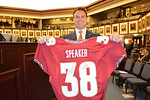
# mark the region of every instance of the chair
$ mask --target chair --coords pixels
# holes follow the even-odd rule
[[[134,63],[133,71],[130,75],[129,73],[121,74],[119,76],[119,84],[118,84],[120,88],[120,81],[121,83],[120,79],[124,80],[125,82],[127,78],[134,78],[138,77],[141,71],[142,67],[142,62],[136,61],[135,65]]]
[[[146,91],[146,93],[145,100],[147,100],[147,93],[149,93],[150,95],[150,86],[147,86]]]
[[[141,77],[139,78],[127,78],[126,84],[125,87],[126,89],[125,93],[127,94],[128,83],[129,84],[130,84],[136,87],[135,90],[135,95],[134,100],[136,100],[136,96],[137,88],[140,87],[138,88],[142,87],[146,87],[148,84],[150,80],[150,65],[149,64],[145,64],[141,74]]]
[[[112,77],[113,75],[112,82],[113,84],[114,81],[114,77],[115,75],[118,76],[121,74],[129,72],[131,69],[133,61],[131,59],[127,59],[126,63],[125,64],[124,71],[120,70],[116,70],[112,72]]]

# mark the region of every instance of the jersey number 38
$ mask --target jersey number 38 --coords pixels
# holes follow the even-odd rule
[[[71,83],[71,87],[72,89],[73,90],[69,91],[67,86],[63,86],[61,87],[62,91],[63,94],[67,97],[73,97],[78,95],[79,91],[79,88],[81,93],[84,97],[91,97],[97,94],[98,89],[97,85],[96,74],[96,68],[95,63],[90,61],[85,61],[87,62],[82,62],[79,66],[79,72],[78,70],[80,79],[79,81],[74,75],[73,77],[75,70],[76,66],[76,62],[62,63],[60,63],[61,74],[66,74],[65,84],[66,83]],[[89,68],[89,70],[90,74],[88,76],[87,73],[87,68]],[[90,91],[88,88],[88,83],[90,83]],[[77,85],[80,84],[80,87]]]

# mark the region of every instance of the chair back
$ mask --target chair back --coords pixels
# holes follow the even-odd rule
[[[131,70],[133,62],[131,59],[127,59],[127,61],[126,61],[124,70],[128,72]]]
[[[146,80],[150,80],[150,64],[145,64],[141,74],[141,77]]]
[[[136,61],[136,63],[134,65],[133,70],[133,74],[134,74],[138,76],[140,74],[142,67],[142,62]]]

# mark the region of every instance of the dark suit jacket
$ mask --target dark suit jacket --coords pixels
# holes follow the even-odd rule
[[[126,48],[126,51],[128,56],[131,55],[131,51],[133,50],[133,44],[134,46],[133,42],[129,43],[128,43],[125,48]]]
[[[73,32],[69,33],[71,34],[67,34],[63,35],[62,39],[63,38],[64,39],[77,40],[76,31]],[[100,36],[100,34],[98,33],[94,33],[90,31],[87,30],[86,32],[86,36],[85,39],[88,39],[92,37]]]

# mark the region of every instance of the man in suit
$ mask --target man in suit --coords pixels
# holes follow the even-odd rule
[[[150,59],[150,49],[148,48],[144,48],[145,54],[141,59],[143,61],[147,61],[147,63]]]
[[[131,53],[131,52],[133,49],[134,44],[133,43],[131,37],[128,41],[128,43],[125,48],[126,49],[127,57],[130,57]]]
[[[86,26],[87,22],[87,14],[86,10],[82,8],[80,8],[76,9],[73,13],[73,21],[76,27],[74,32],[69,33],[71,34],[66,34],[61,37],[64,39],[79,40],[90,39],[88,38],[99,36],[101,35],[99,33],[95,34],[97,33],[92,33],[92,32],[87,30]],[[122,38],[119,34],[112,34],[111,36],[110,34],[110,39],[113,41],[118,42],[122,42],[123,39]],[[49,38],[49,36],[45,36],[47,37],[42,37],[37,41],[42,44],[42,43],[46,42]]]

